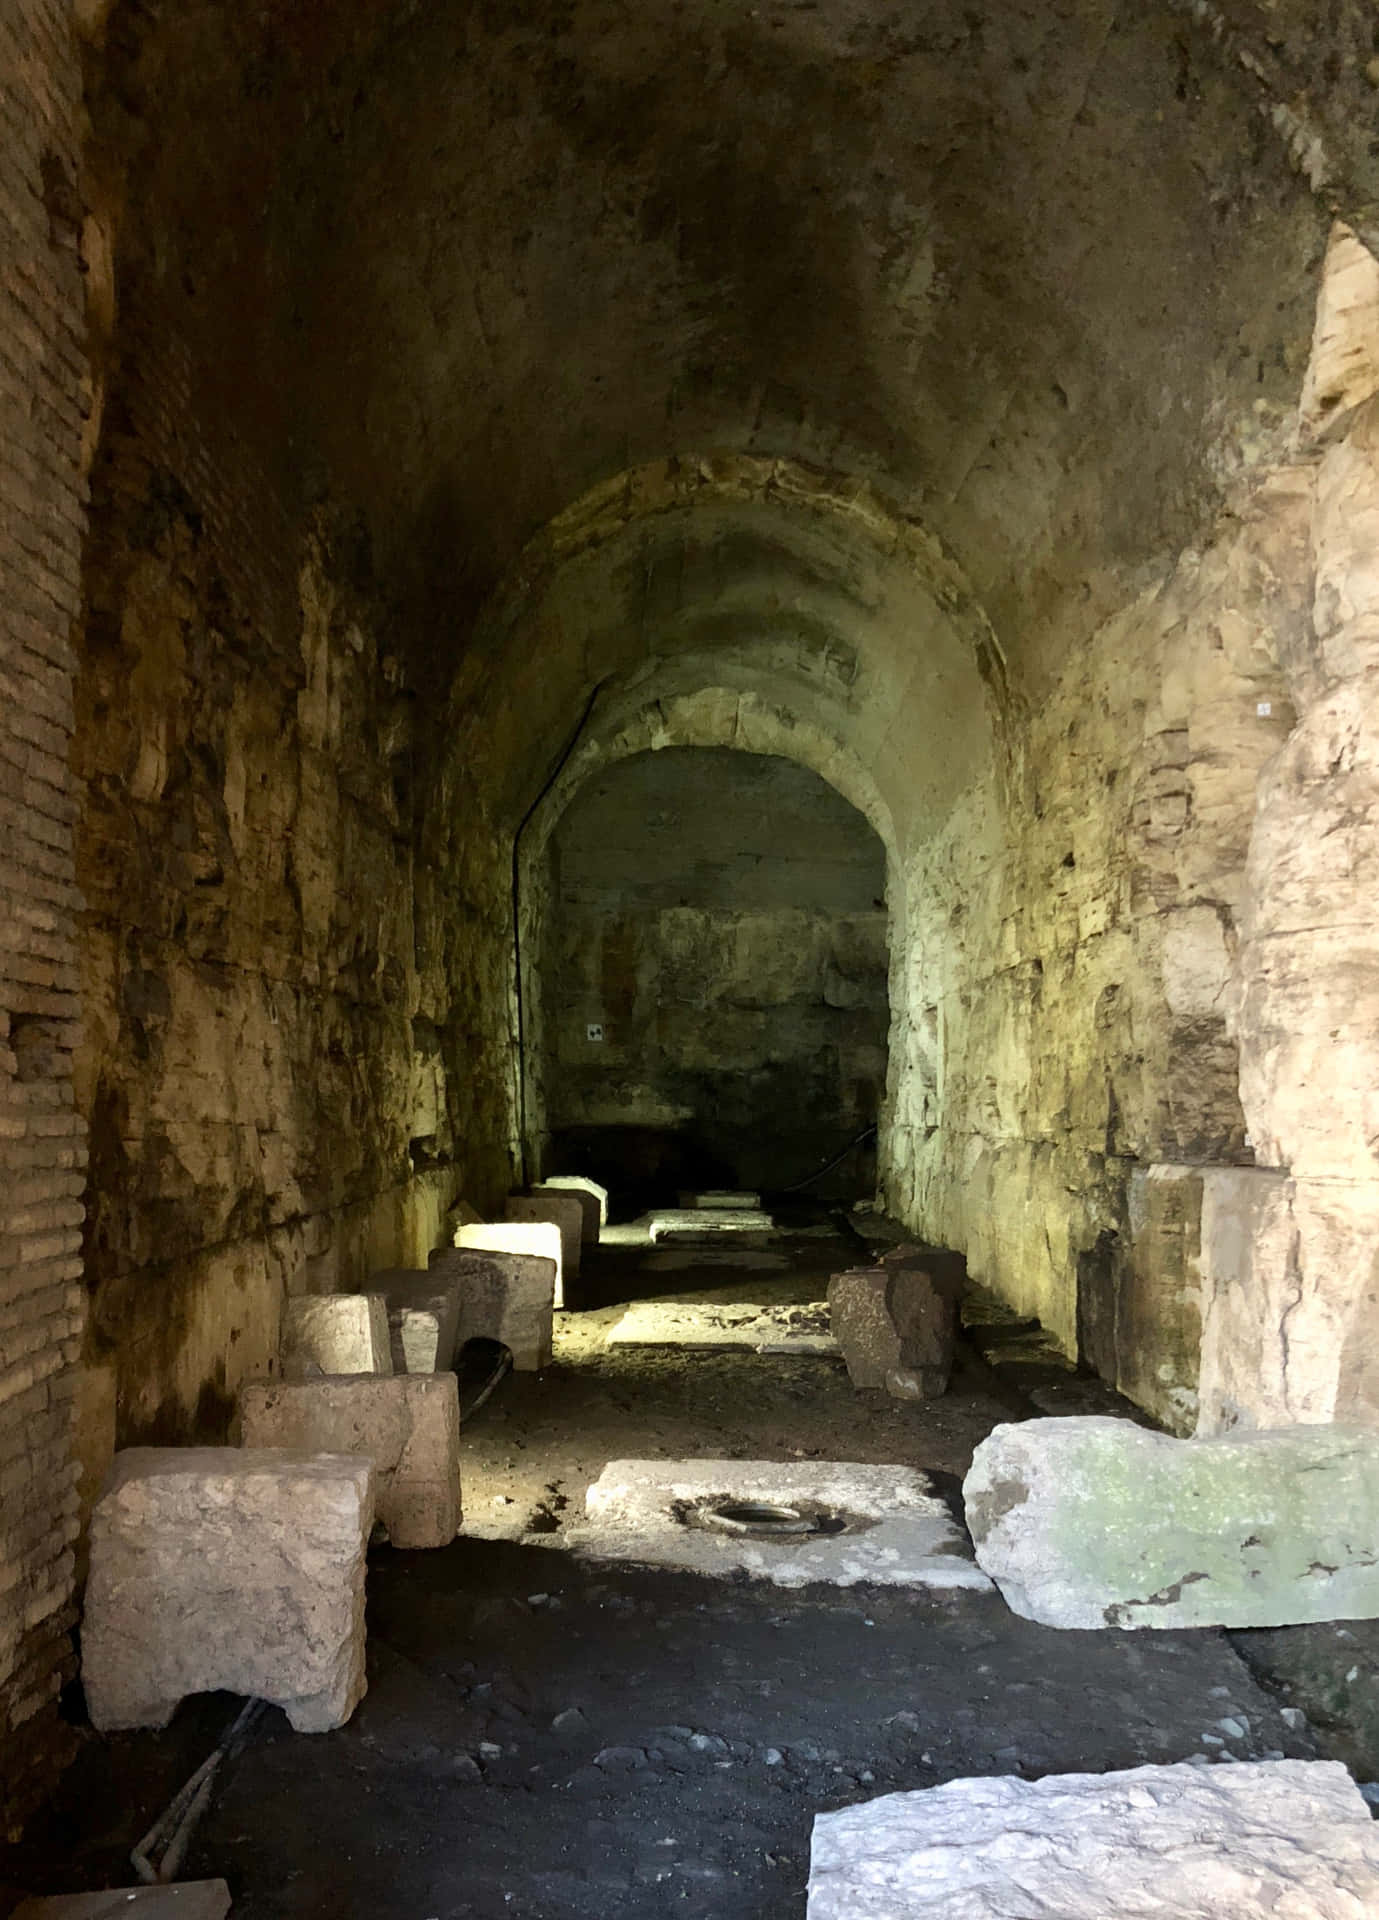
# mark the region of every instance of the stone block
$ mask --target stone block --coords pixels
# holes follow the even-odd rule
[[[455,1536],[461,1521],[458,1388],[452,1372],[429,1372],[383,1378],[371,1376],[336,1377],[302,1382],[258,1382],[246,1384],[240,1395],[243,1445],[247,1448],[281,1448],[365,1456],[374,1463],[376,1512],[397,1549],[422,1549],[446,1546]]]
[[[457,1347],[476,1337],[496,1341],[509,1348],[516,1371],[539,1371],[551,1362],[552,1326],[557,1264],[550,1257],[477,1248],[440,1249],[431,1256],[431,1275],[454,1289],[458,1306]]]
[[[224,1879],[203,1880],[26,1899],[14,1911],[10,1920],[126,1920],[198,1920],[223,1920],[231,1911],[231,1895]]]
[[[393,1373],[419,1374],[448,1371],[454,1364],[457,1347],[460,1308],[457,1287],[441,1282],[433,1271],[425,1269],[390,1269],[377,1272],[370,1278],[370,1290],[382,1294],[387,1303]]]
[[[455,1249],[530,1256],[552,1261],[555,1268],[553,1303],[556,1309],[564,1305],[563,1241],[560,1228],[552,1222],[530,1220],[478,1223],[460,1227],[455,1238]],[[433,1256],[433,1267],[438,1259]]]
[[[919,1791],[892,1794],[815,1817],[806,1920],[1051,1920],[1247,1920],[1267,1913],[1322,1920],[1379,1912],[1379,1837],[1368,1807],[1343,1767],[1333,1762],[1282,1761],[1208,1768],[1182,1763],[1109,1773],[963,1779]]]
[[[582,1221],[582,1242],[584,1246],[598,1245],[602,1228],[607,1222],[607,1190],[596,1183],[581,1176],[557,1176],[546,1177],[532,1189],[534,1194],[572,1195],[579,1201],[583,1210]]]
[[[905,1399],[938,1397],[946,1390],[955,1350],[963,1269],[961,1257],[902,1245],[889,1253],[873,1268],[852,1270],[833,1277],[827,1291],[831,1325],[855,1388],[883,1390]]]
[[[91,1721],[99,1730],[165,1726],[184,1695],[221,1689],[278,1703],[298,1732],[322,1731],[344,1724],[365,1691],[364,1648],[365,1553],[374,1517],[374,1469],[359,1455],[225,1448],[147,1449],[117,1454],[92,1522],[91,1563],[81,1638],[82,1674]]]
[[[579,1273],[584,1226],[584,1201],[579,1197],[568,1193],[534,1191],[526,1194],[513,1194],[508,1197],[505,1209],[507,1219],[513,1222],[554,1224],[560,1231],[562,1260],[560,1300],[561,1304]]]
[[[289,1378],[311,1377],[316,1374],[387,1374],[393,1371],[387,1305],[383,1295],[358,1293],[289,1298],[284,1312],[282,1349],[284,1373]]]
[[[964,1487],[967,1519],[980,1563],[995,1580],[1013,1612],[1056,1627],[1260,1627],[1338,1619],[1379,1617],[1379,1435],[1366,1429],[1308,1426],[1178,1440],[1113,1417],[1037,1419],[999,1427],[977,1448]]]

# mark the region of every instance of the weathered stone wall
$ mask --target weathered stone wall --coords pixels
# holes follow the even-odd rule
[[[242,1379],[273,1367],[284,1295],[354,1285],[374,1267],[424,1264],[461,1180],[480,1197],[506,1188],[505,864],[496,858],[450,872],[443,822],[419,851],[419,822],[438,797],[422,776],[413,692],[383,633],[363,529],[343,513],[295,513],[251,444],[196,387],[193,359],[163,315],[146,321],[138,288],[122,310],[93,495],[75,757],[87,791],[77,850],[87,909],[81,940],[87,1036],[78,1061],[78,1095],[91,1132],[91,1194],[86,1243],[91,1361],[113,1363],[121,1442],[219,1438]]]
[[[556,1161],[581,1160],[618,1190],[639,1175],[651,1185],[724,1184],[776,1188],[802,1180],[844,1154],[829,1192],[871,1191],[871,1150],[845,1151],[875,1121],[885,1080],[887,1019],[886,851],[864,818],[816,775],[783,759],[716,748],[671,748],[619,762],[581,789],[551,840],[553,871],[544,919],[543,1006],[546,1111]]]
[[[73,1547],[78,1522],[72,1446],[73,1400],[81,1325],[80,1245],[83,1139],[72,1091],[71,1059],[78,1033],[71,787],[67,762],[72,721],[70,632],[76,613],[85,492],[81,462],[87,391],[76,181],[79,74],[65,6],[58,0],[14,0],[0,14],[0,1184],[0,1834],[32,1807],[64,1750],[54,1700],[71,1667]]]
[[[971,1268],[1172,1426],[1189,1427],[1195,1417],[1201,1313],[1197,1244],[1201,1167],[1251,1163],[1235,1039],[1228,1027],[1230,973],[1247,892],[1245,864],[1259,774],[1287,737],[1294,714],[1282,662],[1306,618],[1309,472],[1286,468],[1253,491],[1205,553],[1191,552],[1027,699],[1007,791],[974,789],[912,867],[903,1033],[884,1186],[892,1207],[929,1237],[965,1248]]]

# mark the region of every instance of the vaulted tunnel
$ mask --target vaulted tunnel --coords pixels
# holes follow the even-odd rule
[[[78,1507],[111,1444],[223,1438],[242,1383],[275,1364],[285,1300],[426,1262],[462,1199],[483,1211],[567,1154],[628,1090],[591,1092],[560,1035],[610,1021],[568,895],[581,808],[692,763],[713,808],[756,755],[854,809],[871,840],[889,943],[834,971],[883,1014],[886,1060],[824,1084],[790,1170],[861,1133],[876,1089],[875,1197],[906,1231],[965,1254],[971,1275],[1174,1432],[1379,1417],[1374,616],[1376,317],[1373,21],[1356,5],[1114,8],[1098,0],[898,9],[869,0],[455,6],[24,0],[0,31],[19,142],[1,168],[6,451],[0,452],[7,928],[0,960],[6,1218],[0,1379],[36,1426],[0,1463],[31,1489],[0,1524],[22,1606],[0,1599],[0,1744],[22,1745],[65,1670]],[[770,1184],[756,1163],[724,1154],[742,1185]],[[797,1058],[832,1044],[801,1024]]]

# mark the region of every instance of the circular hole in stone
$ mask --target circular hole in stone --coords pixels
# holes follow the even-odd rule
[[[693,1515],[692,1523],[729,1534],[762,1538],[807,1535],[830,1535],[844,1531],[848,1523],[846,1518],[812,1502],[802,1502],[792,1506],[735,1497],[703,1503]]]

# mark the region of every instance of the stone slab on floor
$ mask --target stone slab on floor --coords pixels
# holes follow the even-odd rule
[[[393,1373],[421,1374],[447,1371],[453,1367],[458,1343],[460,1304],[457,1286],[437,1276],[433,1269],[384,1269],[370,1276],[370,1291],[382,1294],[387,1304]]]
[[[226,1881],[218,1879],[132,1887],[95,1892],[25,1899],[13,1912],[10,1920],[116,1920],[117,1916],[130,1916],[132,1920],[224,1920],[231,1910],[231,1898]]]
[[[316,1374],[392,1373],[391,1343],[386,1299],[376,1292],[327,1295],[299,1296],[287,1300],[283,1316],[282,1347],[284,1374],[291,1379]]]
[[[277,1703],[299,1732],[323,1731],[343,1724],[365,1691],[364,1560],[374,1517],[374,1469],[358,1455],[229,1448],[142,1448],[117,1454],[92,1520],[89,1576],[81,1638],[82,1676],[90,1719],[99,1730],[166,1726],[183,1696],[220,1689]]]
[[[783,1463],[712,1460],[611,1461],[587,1493],[585,1521],[566,1529],[565,1546],[582,1556],[726,1577],[744,1574],[782,1586],[875,1584],[987,1590],[991,1584],[973,1560],[968,1544],[926,1476],[909,1468],[821,1462]],[[857,1528],[832,1535],[790,1535],[774,1538],[720,1532],[685,1522],[681,1515],[728,1501],[752,1501],[787,1507],[819,1508],[848,1515]]]
[[[733,1207],[711,1208],[689,1208],[659,1209],[650,1216],[648,1227],[649,1239],[653,1244],[681,1239],[691,1242],[706,1236],[740,1235],[772,1236],[776,1232],[772,1215],[758,1209]]]
[[[427,1372],[380,1378],[368,1376],[332,1377],[300,1383],[251,1382],[240,1391],[243,1446],[365,1455],[374,1464],[376,1512],[397,1549],[441,1548],[454,1539],[462,1519],[459,1452],[460,1423],[457,1378],[452,1372]]]
[[[1039,1419],[998,1427],[977,1449],[962,1492],[978,1558],[1015,1612],[1044,1624],[1066,1628],[1268,1627],[1336,1619],[1379,1617],[1379,1432],[1309,1425],[1184,1441],[1112,1417]]]
[[[1297,1920],[1353,1920],[1379,1912],[1379,1830],[1344,1767],[1328,1762],[1285,1761],[1205,1768],[1180,1763],[1105,1774],[1052,1774],[1034,1782],[1008,1777],[962,1778],[931,1789],[893,1794],[815,1817],[806,1920],[1117,1920],[1258,1920],[1266,1914]]]
[[[10,1920],[117,1920],[117,1916],[130,1916],[130,1920],[223,1920],[231,1911],[231,1898],[226,1881],[220,1879],[135,1887],[28,1899],[15,1909]]]
[[[743,1302],[713,1303],[654,1299],[633,1303],[608,1332],[607,1346],[669,1346],[744,1350],[766,1354],[804,1354],[836,1356],[840,1348],[829,1327],[827,1303],[765,1305]]]
[[[540,1371],[551,1363],[553,1335],[553,1311],[557,1270],[556,1260],[537,1255],[451,1247],[431,1254],[431,1273],[455,1288],[458,1305],[457,1347],[473,1339],[489,1339],[509,1348],[515,1372]]]
[[[564,1280],[563,1241],[560,1227],[549,1221],[474,1222],[461,1227],[456,1234],[454,1244],[456,1249],[527,1255],[550,1260],[555,1266],[553,1302],[555,1309],[562,1309],[565,1301]]]

